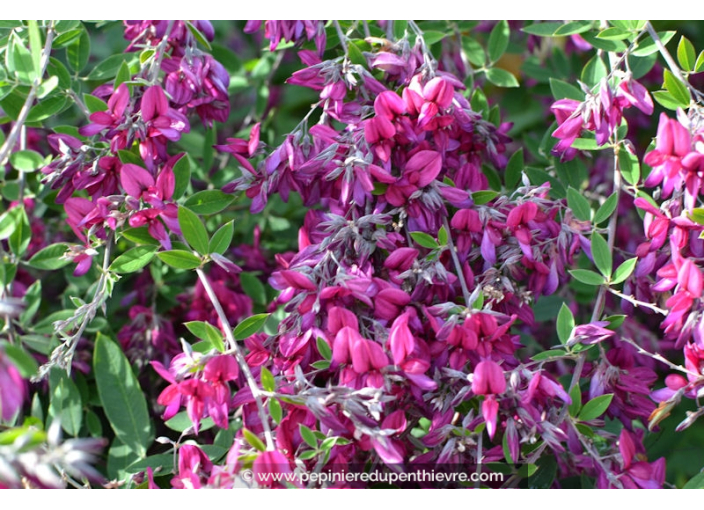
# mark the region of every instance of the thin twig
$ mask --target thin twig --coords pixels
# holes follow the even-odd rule
[[[348,48],[347,44],[348,38],[344,33],[341,28],[338,21],[334,19],[333,23],[337,32],[341,44],[344,52],[347,56],[348,52]]]
[[[608,291],[617,296],[631,303],[637,307],[641,307],[650,309],[662,315],[668,315],[668,311],[650,303],[644,302],[638,300],[632,296],[627,295],[615,289],[609,287]]]
[[[219,300],[215,294],[213,289],[206,275],[199,267],[196,272],[214,308],[223,328],[229,349],[233,351],[239,366],[243,373],[257,405],[258,413],[263,426],[267,449],[271,451],[275,449],[272,433],[262,399],[262,392],[256,382],[248,364],[233,334],[232,328]]]
[[[702,376],[693,372],[680,365],[673,363],[665,358],[661,355],[656,353],[652,353],[646,350],[635,342],[633,339],[621,336],[621,340],[631,345],[637,349],[638,353],[649,357],[666,365],[670,368],[684,373],[690,376],[694,376],[696,379]]]
[[[450,227],[448,223],[447,218],[443,216],[443,226],[447,233],[447,239],[448,247],[456,269],[458,278],[460,282],[465,302],[465,306],[470,306],[470,293],[465,278],[464,273],[457,254],[452,238]]]
[[[149,68],[148,77],[150,83],[155,84],[158,78],[161,67],[161,63],[165,55],[167,43],[175,24],[175,20],[170,20],[165,33],[159,44],[155,50],[155,54]]]
[[[606,475],[608,480],[615,486],[620,489],[622,489],[623,485],[613,472],[607,467],[606,467],[598,453],[594,448],[592,444],[584,437],[576,426],[571,420],[570,423],[579,440],[590,456],[596,462]]]

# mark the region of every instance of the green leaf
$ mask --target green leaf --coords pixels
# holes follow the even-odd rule
[[[147,168],[145,164],[141,157],[137,154],[131,151],[125,150],[118,150],[117,153],[119,158],[122,163],[127,163],[134,164],[143,168]]]
[[[90,39],[87,32],[83,26],[83,31],[81,35],[67,47],[67,61],[70,67],[77,73],[81,71],[87,64],[90,56]]]
[[[447,34],[442,32],[436,31],[427,31],[422,34],[427,46],[429,47],[447,37]]]
[[[193,427],[193,424],[186,411],[183,411],[178,413],[170,419],[163,423],[170,429],[181,433]],[[207,417],[200,420],[199,432],[208,430],[215,425],[211,417]]]
[[[328,343],[323,338],[319,337],[316,340],[317,349],[319,353],[325,360],[330,361],[332,358],[332,352],[330,347]]]
[[[608,245],[607,241],[598,233],[594,232],[591,237],[591,245],[592,255],[596,266],[599,270],[607,279],[611,277],[613,263],[611,250]]]
[[[313,431],[302,423],[299,423],[299,430],[302,438],[311,448],[318,449],[318,444],[317,440]]]
[[[23,207],[15,207],[12,211],[16,210],[16,219],[15,228],[8,238],[9,247],[16,256],[21,258],[24,254],[28,246],[31,239],[31,227],[26,213]]]
[[[217,230],[209,242],[209,253],[214,253],[223,254],[230,247],[234,232],[234,221],[230,221]]]
[[[4,344],[4,352],[18,370],[23,378],[28,379],[37,373],[38,366],[36,360],[22,348],[16,345],[10,344]]]
[[[0,106],[6,115],[13,120],[17,120],[20,112],[25,103],[26,95],[21,92],[17,87],[8,92],[4,88],[2,94],[3,98],[0,101]]]
[[[442,246],[446,246],[448,243],[448,233],[444,226],[441,226],[438,232],[438,243]]]
[[[52,76],[47,79],[43,81],[37,89],[37,98],[42,99],[51,93],[59,84],[59,80],[57,76]]]
[[[121,232],[121,236],[128,240],[138,244],[154,245],[157,246],[160,244],[156,239],[154,239],[148,231],[148,227],[139,227],[127,229]]]
[[[224,347],[223,336],[220,330],[219,330],[209,323],[201,321],[192,321],[184,323],[184,324],[190,332],[200,339],[209,342],[212,346],[214,348],[220,352],[224,352],[225,348]]]
[[[83,98],[85,105],[91,113],[99,112],[108,110],[108,105],[103,101],[99,98],[90,94],[84,93]],[[121,152],[129,152],[127,151],[118,151]]]
[[[35,20],[27,20],[31,57],[34,73],[36,77],[41,77],[41,58],[43,47],[37,21]]]
[[[20,324],[23,328],[27,326],[37,312],[41,303],[42,291],[41,287],[42,283],[42,280],[37,280],[30,285],[26,291],[23,299],[25,307],[19,318]]]
[[[515,87],[519,87],[519,84],[515,76],[510,72],[500,68],[491,68],[486,71],[486,75],[488,80],[493,84],[500,87],[510,88]]]
[[[8,71],[13,71],[18,80],[22,83],[30,86],[38,76],[38,74],[35,70],[30,52],[23,44],[19,38],[15,38],[12,45],[5,51],[12,51],[12,69],[8,61]]]
[[[544,351],[533,356],[531,359],[535,361],[542,361],[554,358],[561,358],[569,354],[565,350],[557,349],[551,349],[553,350]]]
[[[173,200],[179,199],[187,189],[191,178],[190,162],[185,152],[174,165],[173,170],[175,178],[175,186]]]
[[[612,315],[603,319],[609,322],[609,325],[606,326],[607,329],[614,330],[618,329],[622,325],[625,320],[627,316],[625,315]]]
[[[626,47],[624,42],[618,40],[610,39],[604,39],[596,37],[593,33],[589,32],[587,33],[581,34],[585,41],[586,41],[597,49],[609,52],[621,52],[625,51]]]
[[[49,408],[49,416],[54,419],[59,419],[62,427],[69,435],[76,437],[79,433],[82,423],[82,403],[79,391],[75,384],[65,371],[55,368],[51,371],[49,380],[51,395],[52,395]]]
[[[694,71],[697,56],[694,47],[690,41],[682,35],[677,48],[677,56],[681,67],[686,71]]]
[[[580,89],[568,83],[558,79],[550,78],[549,81],[552,94],[555,99],[558,100],[567,98],[579,101],[584,101],[585,95]]]
[[[559,340],[564,346],[570,338],[575,325],[574,317],[569,307],[564,302],[558,314],[556,326]]]
[[[260,331],[270,314],[266,313],[254,315],[240,322],[235,328],[233,333],[236,340],[243,340]]]
[[[648,34],[642,41],[638,43],[638,47],[632,52],[632,55],[637,56],[646,56],[659,51],[657,45]],[[657,32],[658,38],[659,36],[664,46],[668,43],[676,33],[675,31],[669,31],[665,32]]]
[[[239,274],[240,283],[244,291],[256,304],[263,305],[267,304],[266,290],[264,285],[257,276],[251,273],[246,273],[244,272]]]
[[[158,252],[157,257],[168,265],[177,269],[194,269],[201,266],[202,260],[197,256],[190,252],[183,250],[172,250],[170,251]]]
[[[61,34],[67,31],[73,30],[80,25],[80,22],[76,20],[61,20],[56,22],[55,29],[58,34]]]
[[[600,275],[593,271],[590,270],[578,269],[568,271],[577,280],[581,282],[589,285],[598,286],[604,284],[605,282],[604,278]]]
[[[143,391],[131,367],[120,346],[104,335],[98,332],[93,355],[93,365],[99,397],[105,413],[116,436],[135,453],[142,457],[146,455],[147,448],[151,445],[152,438],[151,423]]]
[[[367,61],[359,47],[356,44],[352,43],[348,45],[348,56],[352,64],[359,65],[367,68]]]
[[[555,456],[549,455],[547,456],[542,456],[536,463],[538,468],[535,473],[528,477],[528,488],[533,489],[548,489],[553,485],[557,471],[557,462]]]
[[[594,216],[593,224],[597,225],[609,219],[615,210],[618,204],[618,196],[615,191],[599,208]]]
[[[200,218],[192,211],[180,205],[178,211],[178,221],[184,238],[192,248],[200,254],[204,255],[208,253],[209,241],[207,232]]]
[[[548,181],[551,186],[551,190],[550,195],[554,198],[566,198],[566,191],[563,184],[553,176],[549,174],[544,170],[540,168],[530,167],[526,167],[525,172],[528,177],[530,182],[535,185],[541,185]]]
[[[27,123],[32,123],[41,121],[53,116],[60,112],[66,105],[67,101],[65,97],[59,95],[55,95],[46,98],[34,106],[30,111],[27,118]]]
[[[136,474],[142,472],[146,472],[149,467],[153,470],[161,469],[159,474],[170,473],[173,468],[174,456],[173,454],[155,454],[139,460],[129,465],[124,471],[128,474]]]
[[[208,172],[211,168],[213,163],[215,152],[214,145],[216,142],[216,126],[214,123],[211,128],[206,130],[203,142],[202,157],[202,163],[201,167],[203,171]]]
[[[68,245],[64,243],[57,243],[46,247],[35,254],[28,262],[29,266],[37,269],[48,270],[55,270],[65,266],[71,262],[69,258],[64,258],[68,248]]]
[[[315,450],[306,450],[308,451],[301,452],[298,456],[299,459],[304,460],[309,460],[316,457],[319,453]]]
[[[610,27],[598,33],[596,37],[600,39],[613,40],[622,40],[628,38],[631,34],[631,32],[623,30],[619,28],[615,27]]]
[[[696,60],[694,72],[697,73],[704,71],[704,51],[701,51]]]
[[[265,367],[261,367],[260,376],[261,383],[264,390],[270,392],[274,392],[276,388],[276,385],[274,377],[270,371]]]
[[[209,51],[212,49],[208,40],[190,21],[186,21],[186,25],[194,36],[197,41],[202,45]]]
[[[407,20],[392,20],[393,26],[393,34],[395,39],[402,39],[405,35],[407,30],[408,24]]]
[[[23,150],[12,153],[10,157],[10,163],[17,170],[28,173],[39,169],[45,166],[44,158],[37,152],[30,150]]]
[[[498,61],[505,52],[508,46],[510,33],[510,28],[506,20],[500,20],[491,31],[488,42],[487,50],[489,56],[490,62],[494,63]]]
[[[278,400],[274,398],[270,398],[268,402],[269,413],[276,424],[280,423],[283,415],[282,408]]]
[[[606,77],[607,73],[606,67],[602,59],[597,55],[596,55],[590,59],[583,69],[581,75],[581,81],[585,83],[587,86],[592,87],[601,82],[602,79]]]
[[[617,284],[621,283],[627,279],[631,275],[634,270],[638,260],[638,258],[634,257],[623,262],[615,271],[613,277],[611,281],[612,284]]]
[[[635,186],[639,181],[641,172],[640,169],[640,164],[637,156],[623,149],[621,149],[618,154],[618,158],[619,168],[624,179],[628,183]]]
[[[234,196],[225,193],[219,190],[205,190],[196,193],[188,198],[184,204],[190,210],[197,214],[209,215],[217,213],[223,210],[233,202]]]
[[[685,107],[688,105],[683,105],[678,101],[674,98],[670,92],[663,90],[651,92],[653,97],[659,104],[668,109],[674,111],[681,107]]]
[[[613,398],[613,394],[607,394],[596,397],[585,404],[579,414],[577,419],[581,421],[590,421],[602,415],[608,408]]]
[[[663,75],[664,85],[666,89],[671,95],[675,101],[679,103],[684,107],[688,106],[691,100],[689,92],[686,85],[672,74],[668,69],[665,69]]]
[[[522,28],[521,30],[526,33],[546,37],[552,37],[555,32],[563,25],[558,22],[546,22],[542,23],[536,23]]]
[[[126,61],[123,60],[117,72],[114,82],[114,89],[116,89],[123,83],[131,81],[132,75],[130,68]]]
[[[100,419],[94,411],[88,410],[85,416],[86,420],[86,424],[89,432],[92,437],[99,438],[103,437],[103,431],[102,424]]]
[[[105,81],[115,77],[122,66],[125,62],[125,54],[116,54],[108,57],[93,68],[86,78],[88,81]]]
[[[83,30],[77,28],[72,30],[67,31],[55,38],[52,44],[52,48],[57,49],[62,48],[70,44],[80,36],[83,32]]]
[[[4,212],[0,216],[0,240],[6,239],[16,230],[17,224],[20,220],[20,212],[21,208],[14,208],[9,211]]]
[[[649,73],[654,66],[658,58],[658,54],[654,53],[645,57],[635,57],[631,55],[628,56],[627,60],[629,64],[633,79],[639,79]]]
[[[462,47],[470,63],[475,66],[482,67],[486,64],[486,58],[484,50],[481,44],[477,40],[470,37],[466,37],[462,36]]]
[[[479,190],[481,191],[476,191],[471,194],[473,200],[476,205],[482,205],[488,203],[499,195],[498,191],[486,190]],[[444,245],[446,243],[440,243]]]
[[[247,429],[243,427],[242,431],[245,439],[251,446],[260,451],[266,451],[266,447],[264,443],[253,433]]]
[[[158,247],[153,245],[143,245],[132,248],[115,259],[108,269],[119,274],[135,272],[146,266],[152,259]]]
[[[591,28],[593,21],[573,21],[565,24],[560,27],[554,32],[554,36],[565,36],[579,34],[583,33],[587,31]]]
[[[410,235],[413,240],[419,245],[426,248],[433,249],[440,248],[436,240],[428,234],[423,232],[411,232]]]
[[[591,220],[591,207],[588,200],[574,188],[570,187],[567,191],[567,203],[576,218],[582,221],[587,221]]]
[[[581,390],[577,383],[570,392],[570,397],[572,402],[568,408],[569,415],[573,417],[577,417],[582,407],[581,402],[582,395]]]
[[[507,164],[504,175],[505,184],[508,189],[514,189],[519,184],[524,167],[525,168],[523,148],[521,148],[512,155]]]
[[[318,361],[311,364],[312,367],[318,370],[326,370],[330,367],[331,363],[330,361],[326,361],[320,360],[322,361]]]
[[[685,485],[681,488],[686,489],[704,489],[704,473],[699,473],[693,477],[685,483]]]
[[[110,479],[126,479],[128,476],[125,470],[128,466],[137,461],[142,457],[133,451],[129,446],[124,444],[117,436],[113,441],[108,451],[107,458],[107,474]]]

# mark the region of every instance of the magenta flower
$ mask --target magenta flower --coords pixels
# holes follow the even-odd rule
[[[178,210],[176,205],[172,203],[167,203],[173,196],[175,184],[175,177],[173,171],[173,166],[184,154],[170,158],[155,180],[149,171],[137,165],[131,164],[123,165],[120,175],[120,182],[126,193],[135,200],[140,200],[153,207],[149,209],[141,209],[133,213],[129,220],[130,226],[137,227],[147,224],[150,235],[159,241],[164,249],[171,250],[171,244],[169,236],[159,218],[175,233],[180,234],[180,228],[178,222]],[[136,209],[138,205],[127,203]]]
[[[269,487],[275,485],[285,486],[285,482],[293,482],[285,477],[292,474],[292,472],[289,460],[280,451],[268,451],[261,452],[253,462],[252,469],[254,476],[254,480],[260,485]]]
[[[683,180],[682,171],[682,160],[691,150],[691,137],[689,131],[676,120],[668,118],[663,112],[660,117],[656,140],[656,148],[645,156],[644,162],[652,167],[652,171],[645,181],[645,185],[649,187],[656,186],[663,183],[663,197],[669,197],[675,189],[681,189]]]
[[[14,366],[4,353],[0,349],[0,418],[4,421],[10,421],[17,413],[21,408],[26,396],[26,384],[16,367]]]
[[[472,391],[478,395],[485,395],[486,397],[482,403],[481,410],[486,423],[489,436],[493,439],[496,429],[496,422],[499,406],[496,400],[496,395],[506,392],[506,382],[503,371],[499,365],[495,362],[490,360],[486,360],[478,363],[473,372],[472,385]]]
[[[654,108],[654,106],[652,98],[646,88],[635,80],[629,75],[627,79],[623,80],[619,85],[617,96],[622,96],[628,101],[630,105],[634,106],[647,115],[652,115]]]
[[[83,136],[92,136],[102,131],[107,128],[116,128],[125,121],[125,111],[129,103],[130,97],[129,88],[123,82],[111,96],[108,102],[108,111],[103,111],[95,112],[90,115],[90,119],[92,123],[79,129],[79,133]],[[118,147],[121,149],[125,147]]]

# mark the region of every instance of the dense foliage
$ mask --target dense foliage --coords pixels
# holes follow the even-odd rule
[[[702,469],[704,366],[704,94],[697,88],[704,61],[697,23],[661,24],[644,21],[500,22],[448,21],[99,21],[0,21],[0,195],[0,316],[0,487],[370,487],[384,483],[313,478],[324,473],[410,473],[418,470],[502,475],[448,483],[414,480],[401,486],[643,488],[704,487]]]

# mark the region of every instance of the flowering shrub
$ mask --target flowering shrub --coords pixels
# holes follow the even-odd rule
[[[0,21],[0,64],[1,266],[0,313],[4,319],[0,348],[0,487],[98,486],[135,488],[368,487],[371,483],[310,476],[338,472],[408,473],[419,470],[501,474],[493,481],[460,481],[452,486],[629,488],[704,487],[701,468],[704,368],[704,124],[698,83],[704,60],[687,37],[643,21],[463,22],[271,20],[213,24],[207,21],[41,22]],[[404,486],[437,487],[426,480]],[[677,453],[686,444],[694,456]]]

